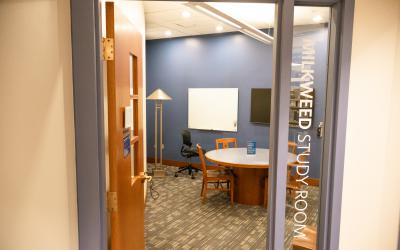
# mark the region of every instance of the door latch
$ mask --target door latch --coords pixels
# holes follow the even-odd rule
[[[320,138],[322,138],[324,133],[324,122],[320,122],[317,129],[317,136]]]

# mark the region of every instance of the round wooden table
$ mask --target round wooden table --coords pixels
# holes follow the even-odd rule
[[[265,179],[268,175],[269,159],[269,149],[257,148],[255,155],[247,155],[247,148],[228,148],[226,149],[220,149],[209,151],[205,154],[206,159],[221,166],[232,167],[235,178],[234,188],[235,187],[234,201],[241,204],[252,205],[262,205],[264,200]],[[288,152],[288,163],[296,162],[296,155]]]

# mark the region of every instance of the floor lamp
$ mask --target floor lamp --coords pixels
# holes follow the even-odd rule
[[[162,165],[163,156],[162,152],[164,148],[163,141],[163,101],[172,100],[172,98],[166,94],[163,90],[157,89],[147,97],[147,100],[151,100],[155,102],[155,131],[154,129],[155,141],[154,145],[155,151],[155,159],[154,163],[155,167],[153,171],[154,177],[165,177],[165,170]],[[159,140],[157,139],[159,134]],[[159,152],[159,158],[157,157]]]

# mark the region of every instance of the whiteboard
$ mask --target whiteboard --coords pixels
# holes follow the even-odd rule
[[[193,129],[228,131],[237,132],[238,104],[238,88],[188,88],[188,128]]]

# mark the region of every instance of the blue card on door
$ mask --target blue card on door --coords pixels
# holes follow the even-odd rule
[[[247,154],[250,155],[255,155],[256,153],[256,142],[254,141],[248,141],[247,144]]]
[[[128,157],[130,153],[131,146],[130,133],[130,128],[126,128],[128,129],[124,129],[123,146],[123,152],[124,158]]]

